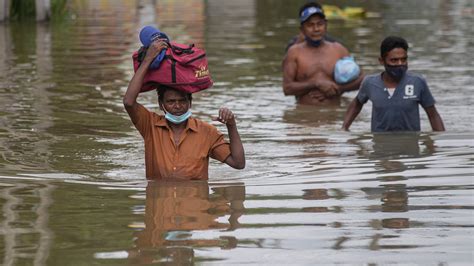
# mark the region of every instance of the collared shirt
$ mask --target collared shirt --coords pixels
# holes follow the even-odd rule
[[[208,180],[208,171],[209,157],[224,162],[230,154],[230,144],[224,140],[223,134],[210,124],[194,118],[189,118],[185,129],[181,135],[178,144],[176,144],[173,137],[173,133],[164,116],[151,112],[141,105],[138,106],[138,121],[136,121],[135,126],[144,139],[146,175],[147,179],[163,179],[167,178],[193,180],[199,179],[204,180]]]

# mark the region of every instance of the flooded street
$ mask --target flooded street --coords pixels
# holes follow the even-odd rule
[[[314,107],[297,105],[294,98],[283,95],[281,65],[288,41],[298,33],[297,9],[306,1],[260,0],[112,1],[70,0],[71,13],[50,23],[20,22],[0,23],[0,208],[0,265],[146,265],[166,264],[261,265],[372,264],[470,265],[474,263],[474,185],[473,178],[474,130],[473,126],[474,58],[473,28],[474,4],[469,0],[363,1],[331,1],[330,5],[364,7],[366,18],[330,19],[328,32],[349,49],[366,74],[382,71],[378,61],[380,40],[389,35],[401,35],[409,41],[409,68],[426,77],[447,132],[432,133],[425,111],[420,110],[422,133],[370,134],[371,104],[366,104],[348,133],[340,130],[345,111],[356,92],[344,93],[339,106]],[[131,54],[140,47],[138,33],[143,26],[155,24],[173,40],[184,43],[193,43],[206,49],[214,86],[193,96],[193,115],[209,123],[220,106],[228,106],[235,114],[246,153],[247,167],[239,171],[211,159],[208,182],[146,182],[143,142],[123,107],[122,99],[133,73]],[[156,92],[140,94],[139,102],[159,113]],[[220,131],[226,132],[225,126],[216,124]]]

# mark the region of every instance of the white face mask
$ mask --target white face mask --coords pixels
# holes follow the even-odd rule
[[[189,108],[187,112],[183,114],[178,116],[172,114],[165,109],[163,105],[163,109],[165,112],[165,119],[175,124],[180,124],[186,121],[192,114],[191,110]]]

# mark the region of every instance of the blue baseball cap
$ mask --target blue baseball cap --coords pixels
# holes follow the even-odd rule
[[[313,15],[318,15],[325,19],[325,15],[323,10],[322,9],[317,7],[312,6],[303,10],[300,15],[300,23],[302,24],[307,20]]]
[[[152,26],[146,26],[141,29],[139,36],[139,38],[143,46],[147,47],[154,41],[158,39],[165,39],[169,41],[169,39],[167,35],[156,28]]]

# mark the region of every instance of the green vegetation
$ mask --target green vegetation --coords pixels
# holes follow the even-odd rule
[[[23,0],[19,1],[11,1],[10,20],[28,20],[35,19],[36,13],[35,0]],[[51,19],[63,18],[67,13],[67,0],[51,0]]]
[[[51,6],[52,18],[53,18],[57,17],[55,16],[62,17],[66,14],[67,14],[67,0],[52,0]]]
[[[35,17],[35,1],[33,0],[24,0],[20,1],[11,1],[10,19],[15,20],[22,20]]]

